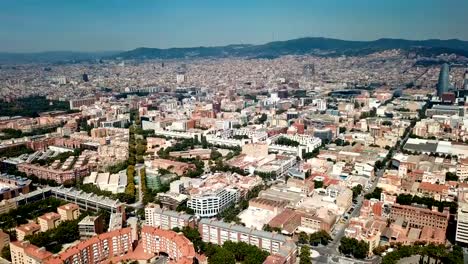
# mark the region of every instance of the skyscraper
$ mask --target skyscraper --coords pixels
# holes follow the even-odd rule
[[[449,65],[446,63],[444,63],[441,68],[437,85],[437,96],[441,97],[443,93],[448,92],[449,88]]]

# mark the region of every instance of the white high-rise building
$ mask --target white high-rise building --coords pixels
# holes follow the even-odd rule
[[[160,208],[157,204],[148,204],[145,208],[145,225],[156,227],[161,229],[170,230],[176,227],[181,229],[186,226],[188,226],[193,219],[193,216],[187,214]]]
[[[455,241],[457,242],[464,243],[468,243],[468,203],[461,201],[459,204],[457,214],[457,224]]]
[[[191,197],[187,203],[188,207],[194,210],[196,215],[202,217],[212,217],[223,211],[227,208],[232,204],[238,201],[240,197],[240,193],[238,189],[225,188],[214,190],[209,193],[205,193],[191,196]]]

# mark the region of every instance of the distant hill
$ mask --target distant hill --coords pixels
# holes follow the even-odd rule
[[[0,63],[41,63],[45,62],[49,63],[76,62],[94,60],[102,58],[109,59],[122,59],[126,60],[137,59],[162,59],[207,58],[239,57],[256,58],[275,58],[284,55],[292,55],[313,54],[325,56],[356,55],[366,55],[374,52],[392,49],[401,49],[407,51],[412,51],[425,56],[432,56],[447,53],[451,53],[468,57],[468,41],[464,41],[456,39],[442,40],[437,39],[421,40],[412,40],[384,38],[373,41],[354,41],[325,38],[315,38],[309,37],[282,41],[277,41],[259,45],[246,45],[244,44],[210,47],[172,48],[167,49],[149,48],[143,47],[128,51],[90,52],[59,51],[35,53],[0,53]]]
[[[168,49],[148,48],[139,48],[121,53],[111,56],[112,58],[129,59],[178,59],[182,58],[229,57],[273,58],[284,55],[319,54],[331,56],[348,55],[364,55],[379,51],[394,49],[400,49],[424,53],[426,55],[436,55],[446,53],[452,53],[468,57],[468,41],[462,41],[457,39],[443,40],[434,39],[424,40],[418,40],[390,39],[386,38],[373,41],[353,41],[325,38],[300,38],[286,41],[279,41],[258,45],[234,45],[211,47],[173,48]]]

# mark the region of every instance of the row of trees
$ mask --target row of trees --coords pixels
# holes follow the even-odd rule
[[[10,102],[4,101],[0,101],[0,112],[4,116],[17,116],[34,117],[38,117],[40,112],[52,111],[59,110],[72,112],[69,108],[69,104],[64,101],[54,101],[48,100],[43,96],[30,96],[32,97],[21,98]]]
[[[382,264],[395,264],[399,263],[400,259],[410,257],[416,255],[420,255],[419,263],[432,263],[455,264],[460,264],[464,263],[463,249],[459,246],[456,245],[451,248],[444,245],[440,245],[430,244],[427,245],[423,244],[416,244],[411,246],[405,245],[397,245],[394,251],[386,253],[386,254],[382,259]],[[379,247],[373,250],[375,254],[380,255],[388,248],[385,247]]]
[[[56,128],[63,126],[62,122],[61,124],[48,127],[35,128],[29,132],[23,132],[20,130],[8,128],[2,130],[1,132],[5,134],[6,135],[0,136],[0,139],[9,139],[14,138],[29,137],[37,135],[41,135],[54,132],[58,129]]]
[[[16,145],[9,147],[0,149],[0,157],[10,158],[11,157],[15,157],[19,156],[23,154],[29,154],[34,152],[33,150],[28,148],[24,145]]]
[[[406,194],[399,194],[396,199],[397,204],[407,205],[416,204],[425,205],[429,208],[432,208],[434,206],[438,208],[439,212],[442,212],[447,206],[450,210],[450,213],[454,214],[458,211],[457,210],[458,207],[456,202],[442,201],[438,201],[433,198],[429,197],[420,197],[416,195]]]
[[[275,142],[275,144],[281,145],[290,146],[296,147],[300,145],[300,143],[298,142],[285,137],[279,137]]]

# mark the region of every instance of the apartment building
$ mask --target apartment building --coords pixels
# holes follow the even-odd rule
[[[468,203],[464,201],[460,201],[459,204],[457,212],[457,224],[455,240],[460,243],[468,243]]]
[[[186,205],[193,210],[194,210],[196,215],[202,217],[211,217],[215,216],[230,206],[238,201],[240,197],[240,193],[238,189],[224,188],[220,189],[215,189],[210,192],[206,192],[191,196]]]
[[[165,230],[170,230],[177,227],[181,229],[186,226],[193,225],[194,220],[192,215],[182,213],[174,211],[168,210],[163,209],[159,207],[159,205],[154,204],[150,204],[145,207],[145,223],[147,226],[158,227]]]
[[[131,228],[124,228],[122,229],[116,230],[98,235],[69,248],[44,262],[48,264],[72,264],[99,263],[114,257],[123,256],[123,255],[133,251],[133,245],[132,247],[133,240],[131,232]]]
[[[40,226],[40,231],[43,232],[47,231],[47,230],[56,228],[62,221],[61,220],[61,215],[57,213],[53,212],[48,212],[50,213],[47,213],[38,217],[38,222]]]
[[[436,228],[440,228],[446,230],[447,226],[448,226],[449,214],[448,210],[444,210],[444,212],[440,212],[425,208],[407,205],[393,204],[391,208],[390,219],[394,220],[398,218],[402,218],[408,221],[411,227],[416,227],[421,228],[427,226]]]
[[[287,260],[282,263],[295,263],[297,248],[293,241],[285,236],[277,233],[252,229],[239,225],[230,224],[212,219],[201,219],[199,223],[199,231],[204,242],[212,243],[218,245],[222,245],[225,241],[244,242],[248,244],[253,245],[272,254],[277,254],[283,256]]]
[[[0,201],[0,214],[4,214],[9,212],[10,210],[18,208],[17,207],[15,200],[11,199],[6,199],[8,200],[4,200]]]
[[[41,228],[41,226],[35,223],[29,223],[18,226],[16,229],[15,228],[16,232],[18,241],[23,241],[26,236],[32,235],[37,233],[40,232]]]
[[[79,207],[77,204],[71,203],[69,203],[58,207],[57,210],[58,214],[59,214],[62,221],[77,220],[80,214]]]
[[[16,241],[10,242],[11,260],[12,264],[38,264],[43,263],[47,260],[52,257],[52,253],[45,250],[45,248],[40,248],[32,244],[28,241],[20,242],[22,241]]]
[[[143,226],[141,234],[141,240],[143,247],[145,253],[158,254],[163,252],[169,256],[169,258],[175,261],[175,263],[182,264],[190,264],[194,263],[195,254],[195,250],[192,243],[185,237],[181,233],[177,233],[172,231],[159,229],[154,227],[147,226]]]
[[[0,252],[5,246],[9,245],[10,241],[10,236],[6,233],[1,230],[0,231]]]

